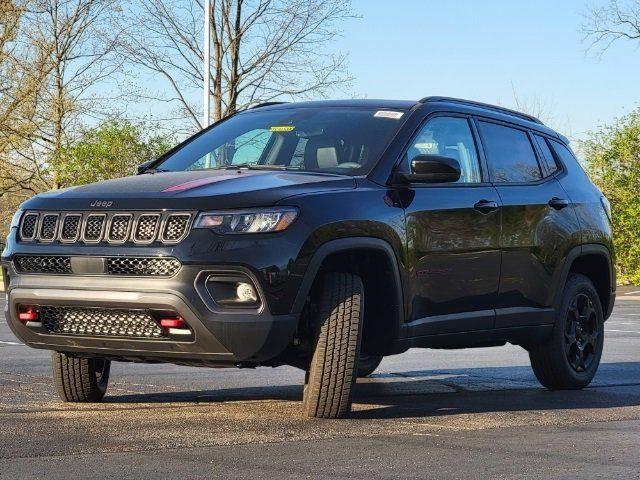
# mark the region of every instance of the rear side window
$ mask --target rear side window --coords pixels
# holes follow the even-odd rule
[[[538,181],[542,178],[541,171],[532,145],[526,132],[501,125],[480,121],[479,126],[485,151],[494,182],[499,183],[518,183]]]
[[[534,134],[534,137],[539,147],[542,154],[543,159],[547,166],[549,173],[549,175],[553,175],[558,169],[558,167],[550,148],[545,138],[541,136]]]
[[[552,146],[557,155],[565,164],[573,162],[574,163],[579,163],[575,157],[569,149],[565,146],[557,141],[551,140]]]

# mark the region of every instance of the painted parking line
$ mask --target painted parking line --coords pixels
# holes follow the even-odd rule
[[[23,344],[16,342],[14,342],[0,341],[0,345],[9,346],[23,346]]]
[[[627,295],[640,294],[640,290],[638,290],[636,291],[626,292],[622,295]]]
[[[621,330],[613,329],[605,329],[605,332],[609,332],[624,333],[640,334],[640,331]]]

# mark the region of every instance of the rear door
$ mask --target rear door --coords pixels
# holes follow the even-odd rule
[[[496,328],[547,324],[553,322],[552,302],[553,298],[552,283],[553,276],[571,243],[571,236],[578,230],[574,213],[568,197],[549,166],[543,159],[543,149],[548,147],[543,136],[533,134],[526,129],[513,125],[478,119],[477,123],[491,178],[501,200],[502,231],[500,237],[502,260],[499,291],[496,309]]]
[[[401,167],[407,170],[413,157],[420,154],[437,154],[455,158],[461,165],[462,175],[458,183],[416,184],[400,190],[405,198],[407,262],[410,278],[407,294],[409,325],[409,335],[414,336],[461,332],[488,329],[493,326],[498,292],[500,264],[500,231],[499,198],[495,188],[490,184],[478,150],[472,122],[466,115],[440,114],[428,118],[410,143]]]

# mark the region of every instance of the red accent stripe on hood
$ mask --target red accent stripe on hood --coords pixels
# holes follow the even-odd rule
[[[241,177],[236,173],[232,174],[222,175],[203,178],[176,185],[171,186],[161,191],[165,193],[173,192],[189,190],[197,187],[229,179]],[[245,176],[245,173],[241,174]]]

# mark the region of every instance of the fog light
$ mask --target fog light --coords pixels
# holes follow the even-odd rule
[[[205,286],[212,300],[218,307],[235,309],[258,309],[260,306],[260,297],[256,286],[249,276],[242,273],[228,272],[220,272],[208,276],[205,283]]]
[[[258,298],[255,289],[252,284],[246,283],[239,283],[236,290],[236,294],[239,302],[245,303],[250,302],[256,302]]]

